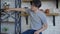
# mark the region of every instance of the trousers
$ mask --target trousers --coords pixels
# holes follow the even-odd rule
[[[28,30],[22,33],[23,34],[34,34],[35,30],[36,31],[38,30],[29,29],[31,30]],[[42,34],[42,32],[38,33],[41,34]]]

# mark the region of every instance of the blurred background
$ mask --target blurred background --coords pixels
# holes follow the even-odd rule
[[[40,10],[44,11],[44,13],[46,13],[47,16],[47,21],[48,21],[48,29],[44,31],[43,31],[43,34],[60,34],[60,1],[59,0],[41,0],[42,3],[42,6],[41,6]],[[15,34],[15,25],[17,28],[16,30],[18,30],[16,31],[18,34],[20,28],[21,28],[21,32],[23,32],[30,28],[30,20],[29,19],[31,18],[28,16],[28,20],[27,20],[28,24],[26,24],[26,18],[25,19],[26,15],[25,16],[20,16],[20,15],[19,16],[21,17],[21,21],[20,22],[16,22],[15,18],[16,16],[15,16],[15,12],[2,12],[2,16],[1,16],[1,19],[2,19],[0,30],[1,29],[1,33],[3,33],[3,34]],[[1,5],[1,8],[0,9],[4,8],[6,4],[9,8],[16,8],[16,5],[17,5],[17,8],[19,8],[19,6],[23,8],[26,7],[30,8],[31,5],[30,5],[30,1],[32,1],[32,0],[21,0],[21,3],[18,3],[19,0],[0,0],[0,2],[1,4],[0,5]],[[19,23],[20,23],[20,26],[16,26],[16,24],[19,25]],[[19,18],[16,19],[19,20]],[[16,1],[16,2],[15,2]],[[0,12],[1,12],[1,11]],[[18,12],[17,12],[18,13]],[[23,13],[22,13],[23,14]],[[1,20],[0,20],[1,21]],[[18,23],[18,24],[17,23]],[[20,27],[21,26],[21,27]]]

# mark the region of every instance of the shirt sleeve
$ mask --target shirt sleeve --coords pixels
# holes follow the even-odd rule
[[[42,24],[47,24],[47,18],[45,14],[44,13],[40,13],[40,17]]]
[[[29,14],[30,14],[31,9],[30,11],[30,9],[26,9],[26,13]]]

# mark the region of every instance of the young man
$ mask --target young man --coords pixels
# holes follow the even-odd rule
[[[23,34],[42,34],[43,31],[46,30],[48,25],[47,26],[47,22],[46,15],[41,11],[39,9],[41,6],[41,1],[39,0],[33,0],[31,3],[31,9],[19,8],[13,8],[6,10],[8,11],[12,11],[10,10],[17,11],[25,12],[30,15],[31,25],[31,29],[28,30],[22,33]]]

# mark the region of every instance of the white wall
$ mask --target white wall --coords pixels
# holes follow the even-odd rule
[[[42,33],[45,34],[60,34],[60,26],[59,28],[60,24],[59,21],[60,23],[60,16],[56,16],[55,20],[56,18],[55,23],[56,21],[56,26],[53,26],[53,17],[51,16],[47,16],[48,24],[48,29]],[[42,8],[44,9],[49,8],[50,8],[51,11],[55,9],[56,9],[56,7],[55,2],[51,1],[47,1],[49,2],[43,2],[43,4],[44,4]],[[60,13],[59,11],[55,11],[57,14],[59,12]],[[58,6],[60,7],[60,5]],[[59,2],[59,4],[60,4],[60,3]],[[60,8],[59,8],[59,9],[60,9]]]
[[[60,16],[56,16],[56,20],[55,23],[56,21],[56,26],[53,26],[53,17],[51,16],[47,16],[48,24],[48,29],[42,33],[45,34],[60,34],[60,26],[59,28],[60,24]],[[51,11],[52,13],[52,9],[53,11],[56,7],[55,2],[53,1],[42,1],[42,7],[41,8],[45,10],[45,9],[49,8]],[[7,26],[9,29],[8,33],[9,31],[9,34],[13,34],[14,32],[14,24],[12,23],[8,24],[10,23],[2,23],[2,27]],[[22,16],[22,32],[28,29],[29,29],[29,25],[26,25],[25,20],[24,16],[23,18]],[[28,3],[24,4],[26,3],[22,3],[22,7],[28,6],[29,8],[30,6],[30,4]],[[10,7],[14,7],[13,1],[11,5],[13,5]],[[60,1],[59,3],[59,10],[60,8]],[[29,22],[30,24],[30,19]],[[56,10],[56,12],[57,12],[57,11]],[[10,26],[11,27],[9,27],[9,26]]]

